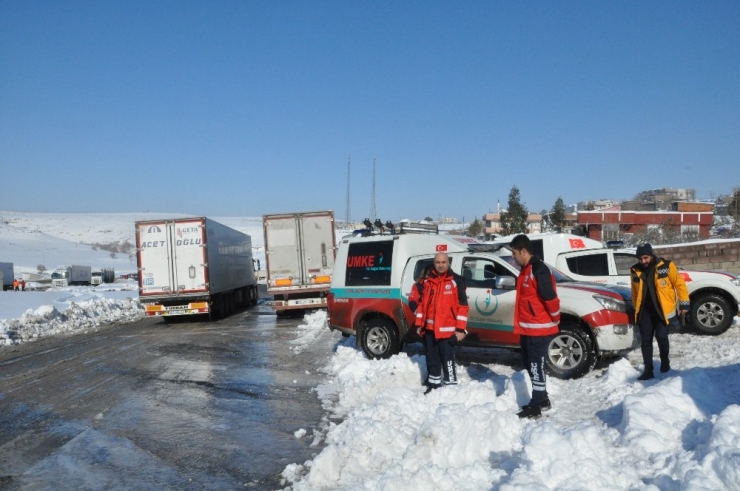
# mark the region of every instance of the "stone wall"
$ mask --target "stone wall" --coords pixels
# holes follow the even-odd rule
[[[738,240],[729,240],[718,242],[704,242],[655,247],[657,255],[672,260],[680,267],[687,270],[712,270],[727,271],[740,275],[740,239]]]

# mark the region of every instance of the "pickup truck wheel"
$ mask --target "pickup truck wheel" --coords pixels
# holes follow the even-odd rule
[[[553,336],[548,348],[548,358],[547,362],[548,370],[553,377],[561,379],[572,379],[581,377],[590,371],[596,363],[596,356],[591,338],[581,327],[571,322],[561,322],[559,333]]]
[[[366,325],[361,332],[361,344],[364,352],[368,358],[375,359],[386,359],[400,352],[400,345],[398,333],[395,325],[389,320],[384,318],[374,318],[367,321]]]
[[[696,329],[705,334],[716,335],[723,333],[731,326],[735,312],[734,313],[726,299],[721,296],[714,294],[705,294],[700,296],[695,300],[691,301],[690,319],[692,324]]]

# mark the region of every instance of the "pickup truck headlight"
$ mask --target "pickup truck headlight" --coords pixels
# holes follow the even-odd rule
[[[599,302],[605,309],[620,312],[627,313],[626,303],[624,301],[616,299],[611,297],[599,295],[597,294],[592,297]]]

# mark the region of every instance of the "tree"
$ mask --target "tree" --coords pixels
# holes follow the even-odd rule
[[[38,264],[37,267],[37,272],[40,274],[47,270],[46,266],[42,264]]]
[[[469,225],[468,230],[467,232],[469,236],[474,237],[478,237],[481,233],[483,229],[483,225],[481,221],[476,218],[475,218],[473,222]]]
[[[558,197],[558,198],[553,206],[550,211],[550,221],[554,226],[556,231],[560,232],[565,225],[566,221],[566,211],[564,203],[562,197]]]
[[[501,226],[503,235],[509,235],[519,233],[528,233],[527,225],[528,211],[525,206],[521,203],[519,189],[515,184],[512,188],[509,194],[508,209],[501,213]]]
[[[735,188],[732,196],[728,204],[728,213],[734,220],[734,224],[735,232],[737,233],[740,226],[740,186],[739,188]]]

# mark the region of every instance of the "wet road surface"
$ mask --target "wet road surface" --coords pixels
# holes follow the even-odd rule
[[[160,319],[147,319],[137,323],[105,327],[97,333],[48,338],[18,346],[0,348],[0,490],[104,489],[281,489],[280,472],[290,463],[303,463],[321,450],[321,445],[311,447],[313,429],[319,427],[324,412],[313,388],[322,380],[319,371],[332,351],[325,345],[310,346],[297,353],[291,347],[302,318],[275,318],[269,306],[261,305],[217,322],[164,322]],[[293,434],[302,427],[308,434],[299,440]]]

